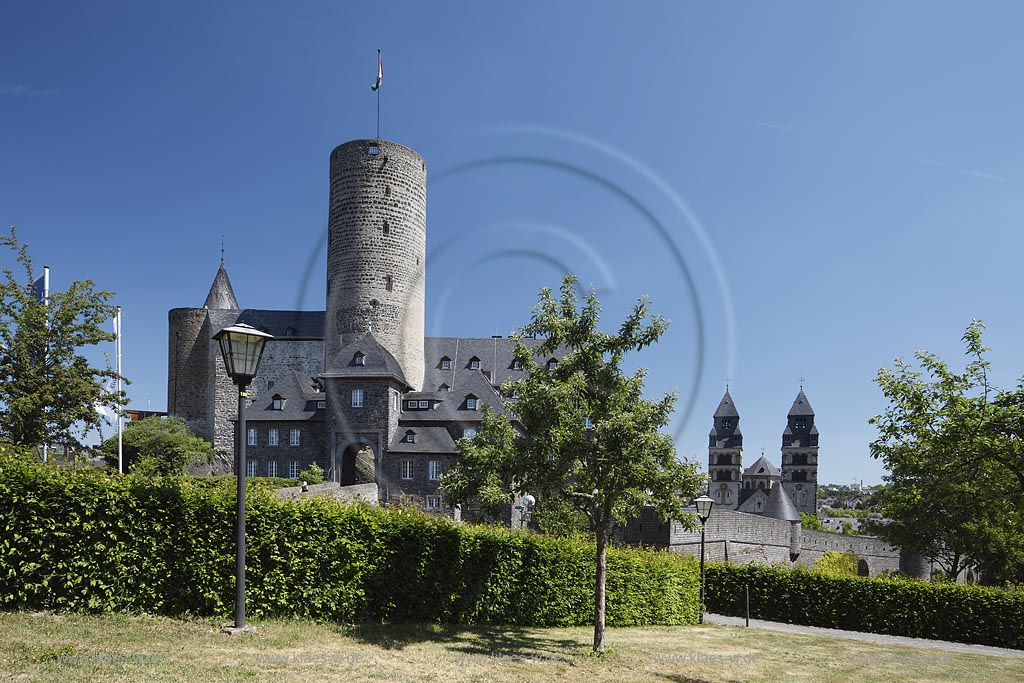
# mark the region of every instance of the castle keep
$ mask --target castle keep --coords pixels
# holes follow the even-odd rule
[[[222,328],[242,322],[275,336],[267,343],[258,374],[248,391],[246,444],[248,476],[297,477],[299,471],[315,462],[324,468],[329,479],[342,485],[377,484],[380,500],[413,499],[429,509],[443,510],[437,480],[456,455],[455,439],[475,435],[484,404],[503,412],[502,382],[526,376],[513,359],[513,342],[507,338],[426,338],[424,332],[426,245],[426,164],[417,152],[385,140],[355,140],[336,147],[330,157],[326,303],[325,311],[276,311],[240,307],[222,260],[203,307],[174,309],[169,312],[168,411],[213,444],[221,470],[229,470],[233,461],[237,390],[226,375],[218,344],[211,338]],[[537,347],[541,340],[523,340]]]

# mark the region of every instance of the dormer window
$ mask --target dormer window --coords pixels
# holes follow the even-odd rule
[[[413,400],[410,400],[406,402],[406,404],[407,408],[412,409],[418,408],[417,407],[417,401]]]
[[[476,357],[472,357],[469,362],[469,369],[476,370],[480,370],[480,359]]]
[[[365,355],[360,352],[356,352],[355,356],[354,354],[353,364],[357,366],[365,366]]]
[[[466,397],[466,410],[477,410],[477,404],[478,398],[471,394]]]
[[[451,369],[451,359],[446,356],[441,359],[440,364],[441,369],[445,369],[446,370]]]
[[[415,443],[415,439],[416,435],[414,431],[410,430],[405,433],[403,441],[410,444]]]
[[[552,358],[547,361],[547,368],[549,372],[553,371],[557,368],[558,364],[558,359]]]
[[[423,409],[427,409],[431,406],[429,400],[421,400],[419,401],[418,402],[418,408]]]
[[[275,394],[272,398],[272,410],[283,410],[285,400],[282,396]]]
[[[326,406],[326,401],[318,401],[317,400],[316,405],[317,410],[319,410],[326,409],[327,405]]]
[[[438,390],[440,392],[450,392],[450,388],[447,384],[441,384]]]
[[[512,369],[518,371],[522,370],[523,368],[521,361],[517,360],[514,360],[512,364]]]

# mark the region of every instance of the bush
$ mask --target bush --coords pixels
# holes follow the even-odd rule
[[[590,543],[531,535],[499,528],[463,526],[409,509],[387,510],[314,498],[299,502],[281,501],[250,480],[247,514],[247,606],[252,617],[294,617],[334,621],[402,621],[553,626],[592,624],[595,550]],[[234,605],[234,478],[121,477],[98,471],[72,471],[0,458],[0,605],[10,608],[106,612],[123,611],[227,617]],[[609,550],[608,625],[676,624],[697,622],[698,572],[694,560],[664,553],[626,549]]]
[[[299,481],[304,481],[310,484],[316,484],[321,483],[324,479],[324,469],[316,463],[312,463],[306,468],[300,472],[298,477]]]
[[[181,474],[189,464],[195,461],[206,463],[213,462],[213,445],[194,435],[181,418],[163,418],[154,416],[142,420],[129,422],[122,433],[122,463],[124,471],[133,471],[144,476],[154,476],[158,474]],[[108,465],[116,469],[118,465],[117,436],[105,440],[99,448]]]
[[[1024,631],[1018,626],[1024,623],[1024,593],[968,585],[936,584],[899,578],[875,578],[843,577],[799,569],[789,570],[758,565],[733,566],[713,564],[706,567],[707,602],[709,611],[736,616],[744,615],[744,588],[749,585],[751,617],[762,619],[815,626],[1024,649]]]

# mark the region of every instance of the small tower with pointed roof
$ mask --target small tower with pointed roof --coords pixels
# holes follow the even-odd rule
[[[739,414],[727,387],[726,392],[714,414],[713,426],[709,434],[709,452],[708,469],[710,480],[708,492],[717,505],[725,509],[737,509],[741,479],[742,455],[742,434],[739,427]]]
[[[800,390],[787,416],[787,424],[782,436],[782,484],[799,512],[816,513],[817,507],[818,431],[814,423],[815,414],[801,386]]]

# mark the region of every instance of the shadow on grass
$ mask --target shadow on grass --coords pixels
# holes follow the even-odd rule
[[[410,645],[421,643],[436,643],[444,645],[449,651],[465,656],[500,659],[545,660],[571,663],[571,657],[584,656],[589,652],[589,645],[570,638],[548,638],[518,627],[476,627],[418,624],[399,624],[371,625],[364,624],[354,626],[347,630],[347,635],[355,640],[389,650],[400,650]]]

